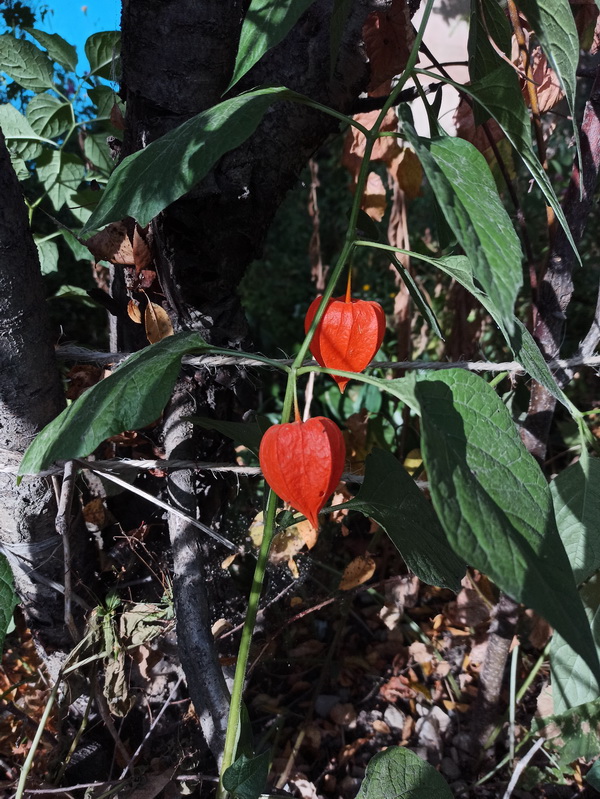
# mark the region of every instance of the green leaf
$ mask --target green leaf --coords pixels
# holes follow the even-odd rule
[[[70,195],[68,207],[71,212],[82,225],[88,221],[99,202],[102,195],[100,191],[89,189],[83,189]],[[86,231],[83,227],[80,232],[80,236]]]
[[[227,90],[228,91],[256,64],[265,53],[280,42],[294,26],[302,15],[315,0],[251,0],[243,22],[233,76]]]
[[[488,311],[498,326],[512,350],[515,358],[533,378],[541,384],[573,413],[577,413],[575,408],[557,384],[549,368],[532,336],[518,318],[513,317],[513,331],[512,335],[505,327],[503,319],[494,302],[482,291],[475,284],[471,267],[469,260],[463,256],[452,256],[427,262],[435,263],[440,269],[453,277],[476,297]]]
[[[38,160],[37,165],[38,176],[48,194],[48,196],[56,211],[60,210],[70,197],[78,188],[84,176],[84,164],[77,155],[63,151],[44,151]]]
[[[598,534],[600,519],[600,459],[586,457],[559,473],[550,485],[558,529],[578,584],[583,582],[600,569],[600,539]]]
[[[56,272],[58,271],[58,263],[59,257],[57,245],[52,240],[38,241],[36,239],[36,243],[41,271],[44,275]]]
[[[269,750],[249,759],[244,753],[223,773],[223,787],[237,799],[258,799],[266,785],[270,764],[271,754]]]
[[[159,417],[168,401],[179,372],[181,357],[188,353],[205,351],[210,348],[198,333],[185,332],[171,336],[132,355],[109,376],[90,388],[41,431],[27,450],[21,463],[19,475],[34,474],[44,469],[56,460],[76,458],[88,455],[107,437],[148,425]]]
[[[66,69],[73,72],[76,70],[78,60],[76,48],[67,42],[59,34],[52,34],[32,28],[25,28],[25,30],[39,42],[47,51],[50,58],[58,63]]]
[[[206,417],[191,416],[186,419],[199,427],[210,430],[213,429],[222,434],[232,439],[253,452],[257,455],[262,437],[265,431],[271,424],[267,417],[261,417],[254,423],[248,422],[240,423],[217,420]]]
[[[520,0],[519,7],[534,30],[543,51],[550,65],[554,70],[564,91],[571,119],[579,163],[582,164],[579,135],[575,114],[575,99],[577,83],[576,71],[579,63],[580,46],[578,33],[569,0]]]
[[[596,791],[600,791],[600,760],[597,760],[592,766],[584,778],[588,784],[592,786]]]
[[[120,69],[120,31],[105,31],[92,34],[87,40],[84,47],[86,55],[90,64],[90,75],[97,75],[108,80],[118,80]]]
[[[114,163],[111,157],[109,147],[106,141],[106,133],[88,133],[85,138],[84,143],[84,152],[85,156],[99,172],[108,177],[114,169]]]
[[[76,235],[78,235],[77,230],[72,233],[68,230],[61,229],[60,232],[65,242],[73,254],[76,260],[82,260],[90,262],[92,258],[88,249],[77,240]],[[74,195],[71,195],[70,200]]]
[[[555,752],[561,766],[565,766],[579,758],[588,761],[600,754],[600,699],[596,701],[580,705],[563,714],[550,716],[542,719],[534,718],[531,727],[532,731],[543,734],[546,739],[546,746]]]
[[[141,150],[124,159],[113,172],[97,208],[83,229],[83,233],[131,215],[144,227],[161,211],[188,191],[205,176],[222,155],[242,143],[254,132],[267,108],[277,99],[289,99],[294,94],[283,88],[270,88],[248,93],[225,101],[195,116]]]
[[[460,590],[460,582],[465,574],[467,564],[453,552],[431,504],[427,501],[409,474],[392,454],[376,448],[367,458],[365,468],[365,478],[357,497],[344,505],[347,509],[357,510],[374,519],[381,525],[401,554],[409,568],[424,582],[431,585],[447,587],[455,591]]]
[[[0,106],[0,126],[5,136],[10,153],[24,160],[36,159],[42,151],[41,141],[46,141],[36,134],[27,120],[12,104],[7,103]]]
[[[393,746],[373,756],[367,767],[366,774],[356,799],[406,799],[452,799],[453,794],[445,780],[435,768],[405,747]]]
[[[507,65],[503,65],[477,82],[459,88],[470,95],[486,109],[501,127],[515,150],[522,160],[541,190],[547,202],[552,208],[560,224],[580,263],[582,263],[562,208],[548,177],[541,164],[533,148],[530,118],[521,93],[516,72]]]
[[[55,293],[55,294],[47,298],[47,301],[51,301],[57,299],[66,299],[73,300],[86,306],[94,308],[103,306],[91,298],[86,290],[77,286],[67,284],[63,284]]]
[[[88,89],[87,94],[96,107],[97,113],[97,118],[102,118],[109,119],[114,105],[118,105],[124,116],[125,110],[125,105],[120,99],[118,95],[114,89],[105,85],[100,85],[93,88]]]
[[[565,551],[557,531],[549,488],[540,467],[523,445],[508,410],[487,382],[473,373],[452,369],[418,378],[414,391],[422,419],[422,449],[434,506],[454,551],[468,563],[489,576],[505,593],[543,615],[590,666],[595,675],[600,675],[600,665],[588,622]]]
[[[490,41],[490,37],[504,55],[510,56],[512,32],[507,17],[498,3],[482,3],[477,0],[471,0],[471,15],[468,41],[469,63],[469,73],[471,81],[479,81],[491,72],[501,67],[513,71],[512,66],[502,60]],[[476,125],[487,121],[490,116],[479,104],[475,104],[473,111]],[[514,89],[520,93],[516,103],[523,103],[518,82]]]
[[[514,328],[514,306],[517,294],[522,282],[521,251],[520,244],[509,217],[499,198],[495,183],[484,157],[471,143],[459,138],[436,138],[428,144],[421,140],[408,122],[403,122],[403,131],[416,152],[448,223],[464,250],[471,264],[474,281],[481,286],[493,304],[504,328],[511,334]]]
[[[550,658],[552,681],[552,695],[555,714],[559,714],[579,705],[593,701],[598,698],[598,689],[593,673],[585,662],[564,639],[559,633],[555,632],[551,641]],[[600,654],[600,579],[597,575],[581,587],[580,594],[596,643],[597,650]]]
[[[337,61],[345,27],[354,0],[334,0],[330,26],[330,77],[333,77]]]
[[[40,136],[51,139],[59,136],[70,128],[73,123],[73,113],[70,105],[47,93],[41,93],[32,98],[26,109],[26,116],[33,130]]]
[[[24,160],[17,155],[13,152],[9,152],[11,160],[12,165],[18,180],[21,182],[28,179],[31,175]]]
[[[14,609],[18,602],[18,598],[15,592],[12,573],[10,566],[5,556],[0,553],[0,656],[3,650],[5,636],[9,628],[12,618]]]
[[[1,69],[23,88],[38,91],[54,87],[53,72],[53,65],[46,55],[30,41],[23,39],[16,39],[10,32],[0,36],[0,61]]]

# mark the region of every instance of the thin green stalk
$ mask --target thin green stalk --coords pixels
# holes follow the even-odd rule
[[[263,537],[255,571],[248,604],[248,608],[241,637],[232,689],[224,752],[217,795],[217,799],[225,799],[229,793],[224,789],[222,781],[224,773],[234,762],[239,738],[243,689],[251,642],[256,619],[269,552],[274,530],[276,512],[278,499],[274,492],[270,491],[268,496],[265,516]]]
[[[518,663],[519,647],[518,642],[511,654],[510,678],[509,719],[509,726],[508,730],[509,736],[509,753],[511,756],[512,761],[515,755],[515,739],[516,717],[516,708],[517,704],[516,693],[517,669]]]

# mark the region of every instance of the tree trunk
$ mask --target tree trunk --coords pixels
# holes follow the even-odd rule
[[[49,323],[37,250],[31,234],[22,191],[13,169],[3,136],[0,131],[0,302],[0,448],[4,450],[4,461],[16,466],[36,434],[63,409],[65,401],[49,333]],[[18,487],[14,470],[0,472],[0,540],[13,572],[17,592],[23,604],[31,628],[44,645],[69,648],[70,639],[63,623],[64,601],[60,588],[64,585],[62,542],[55,528],[56,502],[49,478],[25,477]]]

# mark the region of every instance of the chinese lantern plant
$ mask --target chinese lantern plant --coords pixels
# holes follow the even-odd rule
[[[322,316],[314,332],[310,345],[310,351],[321,366],[328,368],[360,373],[367,367],[377,353],[383,341],[386,325],[384,309],[377,302],[351,298],[351,279],[349,274],[346,295],[328,300]],[[320,295],[311,304],[305,316],[305,334],[309,331],[323,299]],[[333,378],[343,394],[350,378],[333,374]]]
[[[315,417],[304,422],[297,416],[295,422],[272,426],[263,435],[259,452],[259,459],[264,478],[275,494],[305,515],[314,528],[319,527],[318,516],[341,478],[344,466],[346,450],[342,433],[334,422],[324,417]]]

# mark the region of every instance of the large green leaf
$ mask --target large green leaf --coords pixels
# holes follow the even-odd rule
[[[23,39],[16,39],[10,32],[0,36],[0,69],[10,76],[13,80],[24,88],[39,91],[54,87],[52,62],[45,54],[30,41]]]
[[[345,504],[346,508],[359,511],[374,519],[383,527],[411,570],[427,584],[448,587],[455,591],[460,590],[460,581],[465,576],[466,564],[453,551],[433,509],[408,473],[392,454],[376,448],[367,458],[365,468],[365,479],[356,498]]]
[[[227,90],[231,89],[260,59],[265,53],[280,42],[294,26],[300,17],[315,0],[251,0],[243,22],[233,76]]]
[[[576,73],[578,65],[580,48],[578,33],[569,0],[519,0],[519,7],[527,18],[537,37],[549,63],[554,70],[564,91],[572,122],[573,131],[580,164],[582,163],[578,128],[575,115],[575,100],[577,80]]]
[[[586,762],[600,754],[600,699],[586,704],[580,705],[565,713],[542,718],[534,718],[531,725],[532,731],[542,733],[546,739],[546,746],[554,751],[559,760],[560,766],[565,766],[582,757]]]
[[[522,283],[521,248],[511,221],[499,197],[495,183],[484,157],[471,143],[459,138],[442,137],[434,139],[428,145],[418,138],[412,126],[405,122],[403,130],[417,154],[448,223],[464,250],[471,264],[474,281],[481,286],[495,307],[504,327],[509,333],[513,333],[514,305],[518,291]]]
[[[117,80],[119,76],[120,66],[119,60],[120,40],[120,31],[103,31],[91,35],[86,41],[84,46],[86,55],[90,64],[90,74],[99,76],[109,80]]]
[[[9,564],[4,555],[0,554],[0,656],[3,649],[5,636],[11,622],[14,609],[18,601],[14,588],[12,572]]]
[[[530,118],[521,94],[516,72],[503,62],[499,68],[477,81],[464,85],[445,79],[447,83],[461,92],[469,95],[475,99],[502,128],[508,139],[540,188],[547,202],[552,208],[560,224],[580,263],[582,263],[562,208],[548,177],[541,164],[533,148]],[[438,81],[440,76],[426,70],[417,70],[422,74]]]
[[[501,68],[514,72],[513,67],[499,56],[496,47],[509,58],[511,52],[511,44],[512,32],[507,18],[499,3],[494,2],[488,3],[481,0],[471,0],[471,13],[468,43],[470,81],[479,81],[495,70]],[[473,107],[475,123],[478,125],[488,121],[491,115],[477,103]],[[518,80],[509,83],[518,94],[514,99],[515,103],[522,105],[523,101]]]
[[[32,98],[27,107],[26,116],[33,130],[39,135],[48,139],[52,139],[67,131],[74,122],[72,109],[70,105],[47,93],[41,93]]]
[[[87,456],[106,438],[124,431],[146,426],[159,417],[168,401],[179,372],[181,357],[185,354],[205,351],[210,348],[198,333],[184,332],[167,338],[132,355],[112,375],[90,388],[41,431],[26,451],[20,466],[19,475],[34,474],[46,468],[56,460]]]
[[[571,564],[577,583],[583,582],[600,569],[600,459],[588,457],[579,461],[558,474],[550,486],[558,529]]]
[[[39,42],[47,51],[50,58],[58,63],[66,69],[73,72],[76,70],[78,60],[76,48],[67,42],[59,34],[52,34],[32,28],[25,28],[25,30]]]
[[[559,714],[579,705],[598,699],[598,687],[592,672],[581,656],[577,654],[559,633],[555,632],[551,641],[550,658],[552,681],[552,695],[555,714]],[[600,656],[600,579],[597,574],[580,588],[580,594],[596,643],[597,650]]]
[[[541,613],[586,662],[596,676],[600,675],[598,657],[590,629],[567,556],[557,530],[549,487],[539,466],[523,445],[507,408],[485,380],[465,370],[452,369],[423,377],[417,381],[414,392],[422,418],[422,450],[434,506],[454,551],[471,565],[490,576],[505,593]]]
[[[258,799],[265,788],[268,775],[271,757],[271,752],[268,750],[258,755],[250,758],[243,754],[226,770],[223,776],[223,786],[235,799]]]
[[[76,154],[63,151],[44,151],[36,163],[38,175],[56,211],[60,210],[73,192],[76,192],[84,176],[84,164]]]
[[[23,160],[29,160],[37,158],[42,150],[41,143],[46,140],[39,136],[33,129],[27,120],[12,104],[7,103],[0,106],[0,125],[6,139],[9,151]]]
[[[114,171],[96,209],[82,230],[83,234],[110,222],[132,215],[143,227],[161,211],[188,191],[203,178],[221,156],[245,141],[255,130],[267,108],[275,100],[293,96],[285,88],[270,88],[248,93],[225,101],[193,117],[182,125],[153,142],[144,149],[124,159]]]
[[[398,746],[393,746],[373,756],[367,767],[366,774],[356,799],[452,799],[452,792],[442,776],[435,768],[407,748]]]

